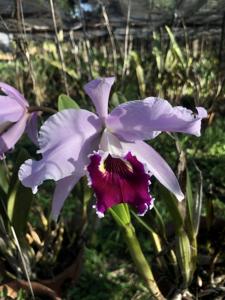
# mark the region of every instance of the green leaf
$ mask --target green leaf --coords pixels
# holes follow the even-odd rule
[[[186,211],[186,215],[187,219],[186,224],[187,230],[191,238],[195,237],[194,236],[193,221],[193,216],[194,208],[193,201],[192,186],[188,169],[186,169],[186,204],[187,202]]]
[[[179,210],[178,206],[178,202],[174,195],[171,194],[164,186],[160,185],[159,188],[159,195],[160,197],[167,206],[168,209],[175,226],[176,231],[178,232],[183,225],[183,218],[180,211]]]
[[[152,43],[153,45],[152,54],[155,56],[156,62],[157,67],[159,72],[162,73],[164,70],[164,62],[162,50],[160,38],[160,35],[155,31],[153,31],[153,39]]]
[[[118,92],[114,92],[112,95],[110,102],[111,106],[112,104],[114,108],[115,107],[122,103],[127,102],[127,99],[126,98],[122,93]]]
[[[60,61],[56,59],[53,59],[49,56],[51,55],[43,55],[37,54],[39,57],[40,58],[42,59],[49,64],[54,67],[61,71],[62,69],[62,65]],[[66,67],[65,66],[65,70],[64,70],[66,73],[67,74],[72,78],[77,80],[81,78],[80,77],[79,73],[76,73],[74,69]]]
[[[177,43],[173,33],[172,32],[168,26],[165,26],[167,32],[169,36],[171,44],[171,47],[174,52],[182,64],[184,68],[186,67],[186,63],[181,49]]]
[[[144,218],[141,218],[141,217],[136,214],[138,213],[136,213],[132,210],[131,209],[131,214],[133,215],[140,225],[142,225],[144,229],[145,228],[149,233],[153,234],[151,233],[155,233],[155,231],[152,227],[151,225],[150,225],[146,222],[145,222]]]
[[[198,165],[195,165],[196,169],[198,172],[199,176],[199,180],[197,190],[195,197],[194,205],[193,218],[193,228],[195,236],[196,237],[198,233],[199,227],[200,222],[202,205],[203,195],[203,179],[201,171],[197,166]]]
[[[14,228],[16,233],[19,238],[23,236],[25,232],[28,217],[31,205],[33,199],[33,195],[31,189],[25,188],[18,180],[8,198],[8,203],[7,208],[8,216]]]
[[[30,158],[28,151],[23,148],[22,148],[19,153],[15,160],[13,171],[11,176],[9,184],[8,195],[9,195],[14,187],[18,180],[18,172],[21,165],[24,161]]]
[[[0,188],[0,214],[2,218],[3,219],[5,224],[7,223],[6,208],[7,194],[3,191],[1,187]]]
[[[7,197],[7,213],[10,220],[12,224],[15,229],[17,235],[20,237],[24,235],[30,208],[32,202],[33,196],[31,189],[26,188],[22,185],[18,179],[18,171],[20,166],[25,160],[29,158],[29,154],[26,150],[22,149],[17,157],[9,187],[9,191]]]
[[[154,206],[153,209],[155,213],[155,218],[157,222],[159,230],[159,235],[165,240],[163,241],[167,241],[166,230],[166,225],[163,218],[161,214],[157,208],[158,207]]]
[[[142,225],[149,233],[151,237],[155,251],[158,255],[163,249],[162,242],[160,237],[156,231],[146,222],[145,222],[144,218],[139,217],[132,209],[131,211],[132,215],[133,215],[140,225]],[[165,268],[167,267],[163,257],[159,257],[157,260],[157,261],[160,265],[160,267],[164,267]]]
[[[140,94],[143,98],[145,95],[146,87],[144,74],[144,70],[142,66],[141,65],[139,57],[137,53],[138,52],[132,51],[131,50],[131,54],[130,54],[132,58],[135,63],[136,70],[136,74],[138,81]]]
[[[8,182],[7,173],[6,166],[4,166],[4,162],[2,162],[4,161],[0,162],[0,186],[3,192],[4,191],[6,194],[8,191],[9,184]]]
[[[78,109],[80,108],[78,104],[77,104],[75,100],[74,100],[70,97],[64,94],[60,94],[62,95],[59,95],[58,100],[58,111],[62,111],[61,110],[73,108],[74,109]]]
[[[188,237],[186,233],[182,228],[181,230],[179,230],[177,237],[178,237],[176,251],[178,261],[182,275],[184,288],[187,288],[191,281],[193,272],[192,267],[193,267],[192,263],[191,250],[191,246]]]
[[[4,201],[2,202],[6,201],[6,199],[7,195],[1,187],[0,185],[0,201]],[[0,206],[1,208],[1,203]]]

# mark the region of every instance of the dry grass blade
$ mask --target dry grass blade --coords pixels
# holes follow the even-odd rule
[[[101,5],[102,9],[102,12],[106,25],[110,38],[110,39],[112,46],[113,57],[114,65],[114,69],[115,75],[117,72],[117,54],[115,41],[112,30],[109,20],[106,10],[106,9],[102,2],[100,1],[99,1]]]
[[[86,24],[83,11],[81,4],[81,0],[79,0],[79,8],[80,16],[82,24],[82,28],[84,39],[84,45],[85,51],[87,55],[87,64],[89,73],[88,76],[89,80],[92,79],[92,69],[90,55],[90,44],[88,43],[88,39],[86,29]]]
[[[129,26],[131,10],[131,1],[129,0],[128,7],[127,17],[127,21],[125,37],[124,54],[124,58],[122,74],[122,79],[126,73],[128,60],[128,49],[129,33]]]
[[[59,35],[56,22],[55,12],[53,2],[53,0],[49,0],[50,2],[51,10],[52,14],[52,18],[54,27],[56,40],[59,54],[59,57],[61,62],[63,77],[64,82],[67,95],[69,95],[69,90],[66,75],[65,69],[66,70],[64,57],[63,52],[59,39]]]
[[[17,18],[18,28],[21,33],[21,42],[19,39],[18,42],[19,46],[23,53],[27,61],[27,62],[29,69],[29,74],[32,81],[34,91],[36,91],[36,79],[33,66],[33,63],[30,56],[29,48],[28,44],[29,45],[26,33],[25,22],[23,10],[22,0],[16,0],[16,6]],[[40,101],[39,101],[36,96],[36,104],[39,105],[40,105]]]
[[[12,232],[12,234],[14,238],[16,246],[19,252],[19,254],[21,258],[21,260],[25,273],[29,286],[31,294],[32,299],[35,300],[35,298],[33,290],[30,279],[29,274],[27,269],[26,264],[21,248],[18,240],[17,237],[16,233],[13,227],[14,226],[10,226],[10,228]]]

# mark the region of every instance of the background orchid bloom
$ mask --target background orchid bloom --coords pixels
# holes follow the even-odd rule
[[[30,114],[28,111],[29,104],[28,103],[22,94],[21,94],[14,88],[7,84],[0,82],[0,90],[6,95],[0,95],[0,158],[2,159],[7,151],[13,148],[24,132],[27,127],[28,123],[33,124],[35,119],[35,115]],[[28,130],[31,136],[32,134],[31,129]]]
[[[52,209],[52,217],[57,218],[64,201],[74,186],[82,176],[88,175],[89,181],[97,197],[96,209],[98,216],[102,217],[107,209],[119,203],[128,203],[135,207],[141,216],[153,205],[153,200],[148,191],[151,175],[153,175],[181,201],[184,197],[176,177],[167,163],[153,148],[143,141],[151,139],[158,135],[161,131],[182,132],[200,136],[201,119],[207,117],[207,113],[204,108],[198,107],[198,114],[194,115],[191,110],[179,106],[173,107],[165,100],[153,97],[142,100],[132,101],[119,105],[108,115],[108,101],[111,87],[114,82],[114,77],[93,80],[85,85],[84,89],[94,103],[98,115],[83,109],[68,109],[55,114],[46,121],[41,128],[39,136],[39,143],[42,159],[38,161],[29,159],[20,167],[19,177],[24,185],[32,188],[33,192],[37,192],[37,188],[44,180],[52,179],[57,182],[53,198]]]

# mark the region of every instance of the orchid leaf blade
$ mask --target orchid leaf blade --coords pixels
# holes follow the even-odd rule
[[[175,226],[177,233],[184,224],[184,221],[181,213],[179,210],[178,206],[178,202],[176,199],[164,186],[160,185],[159,189],[159,193],[160,197],[166,204],[170,214]]]
[[[185,231],[181,228],[178,233],[177,237],[176,254],[180,268],[183,279],[183,284],[185,288],[187,288],[191,281],[193,272],[192,268],[192,264],[191,247],[189,239]]]
[[[182,51],[177,42],[174,35],[171,30],[168,26],[165,26],[167,32],[169,36],[171,44],[171,47],[174,52],[178,58],[184,68],[186,65],[186,64]]]
[[[159,72],[159,73],[163,73],[165,65],[165,63],[163,57],[163,53],[161,47],[160,35],[155,31],[153,31],[153,46],[152,53],[155,57],[157,68]]]
[[[62,111],[61,110],[73,108],[74,109],[78,109],[80,108],[76,101],[74,100],[70,97],[64,94],[60,94],[62,95],[59,95],[58,100],[58,111]]]
[[[194,210],[193,215],[194,213],[193,222],[193,227],[195,236],[197,236],[199,229],[200,220],[201,216],[202,205],[203,197],[203,179],[201,170],[195,165],[197,172],[198,170],[199,180],[197,190],[195,197],[194,206]]]
[[[0,186],[3,192],[6,193],[8,192],[9,184],[7,176],[7,171],[6,173],[5,167],[3,161],[0,164]]]
[[[110,101],[113,106],[115,107],[121,104],[122,103],[128,102],[127,101],[127,100],[125,96],[121,93],[119,92],[115,92],[112,94],[111,101]]]
[[[18,237],[22,237],[24,235],[26,226],[31,205],[33,199],[33,195],[31,190],[23,186],[18,179],[18,174],[19,166],[30,156],[23,148],[19,154],[16,160],[17,163],[15,165],[9,187],[9,191],[7,197],[7,213],[12,225],[13,226]]]
[[[190,237],[192,237],[194,236],[194,232],[193,225],[194,219],[193,212],[194,208],[193,197],[192,186],[190,176],[188,169],[186,169],[186,206],[186,216],[187,220],[186,225],[187,223],[187,229],[190,235]]]
[[[159,230],[160,236],[163,237],[164,240],[167,241],[166,226],[166,225],[163,218],[161,214],[157,208],[158,207],[154,206],[153,209],[155,213],[155,218],[157,221],[158,226]]]
[[[15,185],[11,193],[8,198],[8,203],[7,210],[9,218],[15,230],[18,237],[22,237],[25,232],[28,216],[30,209],[31,204],[33,199],[33,195],[31,189],[26,188],[18,181]]]
[[[146,86],[145,81],[145,77],[144,70],[141,64],[140,59],[137,52],[135,51],[131,51],[131,57],[133,60],[135,64],[136,74],[138,82],[140,95],[143,97],[145,96]]]

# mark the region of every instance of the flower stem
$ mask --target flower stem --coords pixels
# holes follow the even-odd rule
[[[122,227],[124,230],[124,236],[129,250],[132,258],[141,276],[142,276],[146,283],[147,287],[151,293],[151,299],[163,300],[165,299],[161,292],[160,291],[155,280],[151,269],[141,249],[140,244],[138,240],[136,235],[135,230],[131,223]]]
[[[50,113],[52,114],[57,113],[57,109],[56,111],[55,109],[42,106],[31,106],[29,107],[28,108],[28,112],[30,113],[34,112],[39,111]]]

